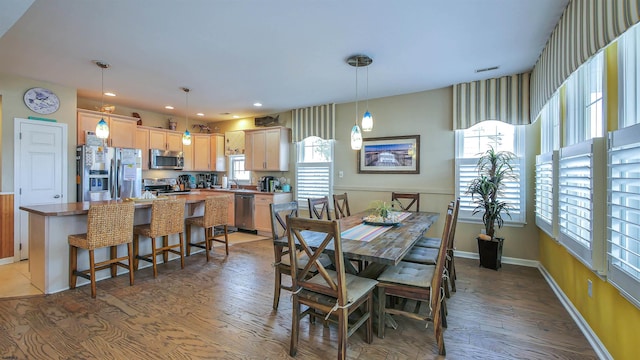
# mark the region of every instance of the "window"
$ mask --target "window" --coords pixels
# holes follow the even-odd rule
[[[608,158],[608,227],[607,231],[608,269],[608,280],[634,301],[636,305],[640,305],[640,123],[632,126],[610,133]]]
[[[556,208],[554,203],[556,199],[553,194],[558,192],[554,190],[554,184],[557,184],[557,179],[554,178],[557,176],[557,152],[550,152],[536,156],[535,195],[535,205],[536,225],[554,239],[556,238],[556,232],[554,228],[555,220],[554,208]]]
[[[559,93],[557,91],[543,108],[541,115],[541,154],[552,152],[554,150],[559,150],[560,146],[560,116]]]
[[[618,76],[619,86],[619,123],[618,128],[622,128],[640,123],[640,91],[639,87],[640,83],[640,27],[635,26],[620,37],[618,48],[619,74]]]
[[[251,184],[250,171],[245,170],[245,155],[229,155],[230,167],[230,178],[237,181],[241,184]]]
[[[567,114],[565,130],[565,145],[573,145],[597,137],[604,137],[605,129],[603,106],[603,53],[600,52],[582,66],[573,74],[567,80],[566,90],[567,97],[566,102]]]
[[[307,206],[307,199],[325,196],[332,198],[333,172],[333,140],[324,140],[318,137],[311,136],[297,143],[296,184],[296,197],[300,206]]]
[[[505,224],[522,224],[526,221],[525,214],[525,193],[520,189],[526,189],[525,184],[526,176],[524,172],[524,128],[520,126],[515,126],[499,121],[485,121],[465,130],[456,130],[456,196],[460,197],[459,219],[474,222],[482,222],[482,214],[471,215],[475,206],[470,195],[466,193],[468,185],[477,175],[476,165],[478,157],[491,146],[498,151],[509,151],[517,155],[512,164],[517,180],[506,182],[505,200],[511,204],[509,211],[511,218],[504,216]]]
[[[558,220],[559,240],[569,251],[591,269],[604,274],[604,225],[602,220],[604,216],[602,206],[605,202],[604,193],[604,165],[606,161],[604,154],[604,138],[595,138],[575,145],[562,148],[559,155],[558,185],[559,189],[558,198]]]

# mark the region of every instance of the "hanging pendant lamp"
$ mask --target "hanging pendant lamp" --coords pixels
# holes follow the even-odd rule
[[[368,102],[369,96],[368,91],[369,87],[368,74],[368,65],[371,64],[372,60],[367,65],[363,65],[363,66],[367,66],[367,74],[366,79],[367,77],[366,87],[367,91],[366,96],[367,100],[366,105],[366,110],[363,116],[362,121],[362,131],[369,132],[373,130],[373,119],[371,114],[368,109]]]
[[[185,131],[182,137],[182,141],[183,145],[191,145],[191,135],[188,129],[188,113],[189,109],[188,102],[188,95],[190,91],[190,89],[185,87],[180,88],[185,92],[186,100],[186,122],[185,120],[186,127]]]
[[[97,125],[95,133],[98,138],[103,139],[107,139],[109,135],[109,128],[107,123],[103,116]],[[101,68],[102,75],[101,88],[101,113],[104,108],[104,70],[110,67],[110,65],[106,63],[99,61],[95,61],[96,65]]]
[[[362,133],[358,124],[359,113],[358,108],[358,68],[362,66],[367,66],[372,63],[372,59],[365,55],[355,55],[348,58],[347,61],[348,64],[356,68],[356,102],[355,106],[356,110],[356,118],[355,123],[351,131],[351,148],[354,150],[360,150],[362,147]],[[363,121],[363,130],[368,131],[372,130],[372,121],[370,127],[369,124]],[[367,125],[367,130],[365,130],[365,125]]]

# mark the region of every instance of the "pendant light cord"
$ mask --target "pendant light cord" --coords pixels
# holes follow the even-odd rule
[[[356,59],[356,65],[355,63],[356,71],[356,78],[355,82],[356,88],[356,102],[355,107],[356,111],[355,124],[357,127],[358,123],[358,115],[359,117],[358,108],[358,68],[359,66],[358,59]]]
[[[366,99],[367,97],[366,104],[366,111],[368,111],[368,103],[369,97],[368,90],[369,86],[368,79],[368,69],[369,67],[367,65],[366,70]]]

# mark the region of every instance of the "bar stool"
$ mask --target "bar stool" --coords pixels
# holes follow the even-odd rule
[[[203,216],[194,217],[186,219],[186,243],[187,241],[186,255],[190,256],[192,246],[204,249],[206,253],[206,259],[208,263],[210,258],[209,253],[212,247],[214,241],[225,244],[225,254],[229,255],[228,244],[228,227],[227,223],[228,217],[228,204],[229,198],[226,196],[212,196],[205,199],[205,207]],[[192,242],[191,237],[191,226],[198,226],[204,228],[204,240],[196,242]],[[215,226],[220,226],[223,228],[224,240],[215,238]]]
[[[87,218],[87,233],[68,235],[69,247],[69,285],[70,289],[75,289],[78,275],[91,281],[91,297],[96,299],[96,284],[95,275],[96,271],[110,268],[112,278],[117,276],[117,266],[129,269],[129,279],[130,285],[134,284],[132,249],[134,202],[124,202],[120,203],[91,204]],[[78,248],[87,249],[89,254],[89,270],[77,271],[77,254]],[[110,259],[96,263],[94,255],[94,249],[110,247]],[[117,258],[117,247],[121,244],[127,244],[127,256]],[[123,264],[123,260],[128,260],[128,264]]]
[[[184,248],[183,243],[185,199],[159,199],[152,202],[151,216],[151,220],[150,224],[137,225],[133,227],[133,232],[134,236],[133,241],[134,257],[134,267],[137,271],[139,265],[138,260],[143,260],[153,263],[153,268],[154,278],[157,277],[157,259],[158,252],[162,252],[164,264],[168,262],[168,252],[180,255],[181,264],[181,268],[184,268]],[[151,238],[151,254],[139,255],[139,235]],[[171,234],[178,234],[179,238],[179,243],[169,245],[168,241]],[[161,247],[156,247],[156,237],[163,237],[163,243]],[[173,250],[176,248],[180,250]]]

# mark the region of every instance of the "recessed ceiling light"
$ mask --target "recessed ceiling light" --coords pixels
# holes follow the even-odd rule
[[[204,113],[198,113],[195,115],[200,116],[204,116]]]
[[[165,109],[173,110],[175,108],[172,106],[169,105],[165,106]]]
[[[239,118],[239,116],[237,115],[233,115],[233,118]]]
[[[489,71],[496,70],[500,67],[498,66],[494,66],[492,67],[477,69],[474,71],[477,73]]]
[[[104,94],[105,96],[114,97],[116,96],[116,94],[112,92],[105,92]]]
[[[256,107],[261,107],[262,105],[262,103],[257,102],[252,105]]]

